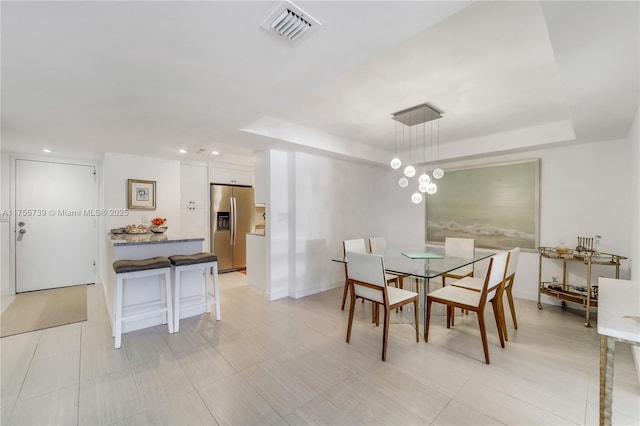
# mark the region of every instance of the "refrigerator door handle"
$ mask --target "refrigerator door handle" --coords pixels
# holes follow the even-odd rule
[[[232,245],[236,245],[237,222],[237,208],[236,197],[232,197],[233,215],[232,222],[233,220],[232,231]]]
[[[234,198],[230,196],[230,218],[229,222],[230,228],[230,245],[234,245],[234,219],[235,215],[234,204]]]

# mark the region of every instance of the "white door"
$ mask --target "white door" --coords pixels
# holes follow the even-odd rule
[[[90,283],[94,282],[95,264],[95,229],[97,218],[95,211],[97,186],[94,166],[26,160],[16,161],[15,174],[15,249],[16,293]]]

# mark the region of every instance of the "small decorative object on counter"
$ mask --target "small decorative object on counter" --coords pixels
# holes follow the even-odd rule
[[[152,226],[151,224],[150,230],[155,233],[161,233],[165,232],[168,228],[166,225],[167,219],[165,218],[156,217],[151,220]]]
[[[139,224],[141,225],[127,225],[125,229],[125,232],[129,234],[144,234],[148,232],[149,230],[145,225]]]

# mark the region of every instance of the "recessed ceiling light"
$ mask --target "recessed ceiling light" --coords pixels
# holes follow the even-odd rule
[[[187,150],[183,149],[179,149],[179,153],[184,154],[188,153],[187,152]]]
[[[47,153],[49,153],[54,152],[52,150],[47,148],[43,148],[42,151],[42,152]]]
[[[219,151],[214,151],[216,150],[210,152],[212,153],[210,154],[215,155],[219,155]]]

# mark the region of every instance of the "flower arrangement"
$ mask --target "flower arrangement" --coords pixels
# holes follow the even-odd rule
[[[156,217],[151,220],[152,225],[157,226],[163,226],[166,224],[167,220],[168,219],[164,218]]]

